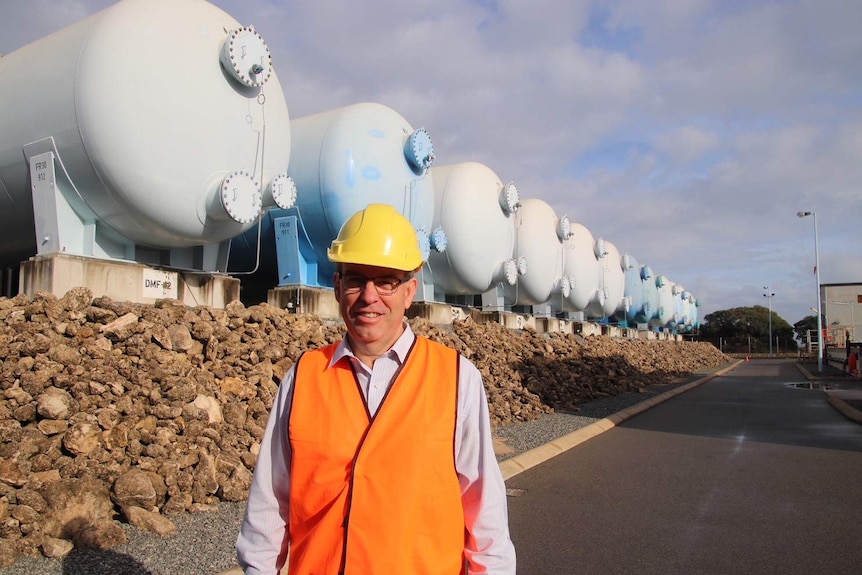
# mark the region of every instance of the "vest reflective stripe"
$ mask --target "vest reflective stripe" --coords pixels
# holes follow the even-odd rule
[[[453,350],[419,336],[374,418],[370,419],[356,376],[346,358],[329,369],[328,365],[337,345],[305,353],[297,364],[289,426],[292,461],[289,529],[291,542],[289,559],[291,575],[326,574],[366,575],[400,573],[415,575],[456,575],[462,572],[464,557],[464,519],[454,457],[454,437],[457,407],[458,354]]]

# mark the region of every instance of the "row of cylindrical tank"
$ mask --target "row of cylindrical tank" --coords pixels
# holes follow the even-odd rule
[[[277,284],[332,286],[333,269],[326,257],[326,249],[349,216],[371,202],[393,205],[413,222],[427,257],[422,276],[427,289],[419,294],[428,301],[475,302],[480,295],[483,307],[508,309],[529,307],[533,313],[560,315],[582,313],[586,319],[689,330],[697,324],[697,303],[691,294],[627,254],[621,254],[613,243],[593,236],[585,226],[558,215],[546,201],[534,198],[522,199],[515,183],[505,183],[491,167],[474,161],[439,166],[433,165],[434,149],[427,131],[413,128],[397,111],[377,103],[360,103],[292,120],[292,158],[288,172],[298,188],[296,204],[288,209],[271,209],[261,228],[260,257],[256,251],[257,230],[251,230],[237,241],[231,260],[238,270],[251,265],[252,258],[278,263]],[[284,244],[272,239],[283,222],[291,221],[297,241]],[[313,254],[304,260],[298,253],[286,258],[285,250],[301,252],[304,238]]]
[[[697,301],[684,289],[562,215],[541,199],[522,199],[514,183],[506,183],[489,167],[476,161],[434,166],[434,147],[428,131],[413,126],[395,110],[378,103],[361,103],[292,119],[266,43],[259,33],[203,0],[121,0],[107,9],[0,58],[0,227],[0,263],[9,266],[34,255],[61,253],[236,274],[246,285],[331,287],[333,270],[325,250],[349,215],[371,203],[392,204],[413,223],[427,257],[418,298],[561,315],[583,314],[585,319],[687,330],[697,325]]]

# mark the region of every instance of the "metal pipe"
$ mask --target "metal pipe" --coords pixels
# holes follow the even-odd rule
[[[768,292],[770,286],[764,286],[763,290],[767,290],[768,293],[764,293],[763,296],[767,298],[769,303],[769,318],[768,316],[769,324],[769,350],[770,358],[773,354],[772,337],[772,313],[771,298],[776,294],[772,292]]]
[[[801,218],[809,216],[813,216],[814,224],[815,270],[817,293],[817,317],[818,351],[818,373],[822,373],[823,369],[823,357],[824,351],[823,346],[822,323],[822,305],[821,298],[820,275],[817,222],[816,217],[816,213],[811,211],[800,211],[796,215]]]

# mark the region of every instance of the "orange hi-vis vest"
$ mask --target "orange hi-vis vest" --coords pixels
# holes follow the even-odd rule
[[[345,358],[329,368],[337,344],[304,353],[297,363],[289,422],[289,439],[292,451],[289,528],[290,541],[289,570],[290,575],[370,575],[398,573],[413,575],[456,575],[463,573],[465,532],[461,492],[455,466],[454,444],[457,407],[459,354],[452,349],[418,336],[374,417],[370,416],[350,360]]]

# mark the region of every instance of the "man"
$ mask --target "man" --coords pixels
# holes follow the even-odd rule
[[[372,204],[347,220],[327,253],[337,266],[333,289],[348,333],[342,342],[304,353],[283,379],[265,431],[237,547],[238,558],[247,575],[276,575],[287,560],[290,574],[403,575],[457,575],[466,572],[515,575],[515,551],[509,536],[505,487],[493,451],[488,410],[481,376],[474,365],[454,350],[414,334],[404,318],[419,285],[413,275],[424,262],[416,233],[409,221],[388,205]]]

